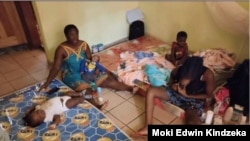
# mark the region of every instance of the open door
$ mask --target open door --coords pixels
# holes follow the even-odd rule
[[[0,49],[14,46],[23,44],[27,44],[30,49],[40,48],[43,49],[42,47],[42,43],[40,37],[39,30],[37,22],[33,8],[31,1],[0,1]]]
[[[15,3],[12,1],[1,1],[0,4],[0,48],[4,48],[12,46],[14,46],[22,44],[27,43],[27,41],[18,13],[16,9]]]
[[[39,32],[39,29],[36,17],[34,11],[33,6],[31,1],[15,1],[15,3],[17,10],[18,13],[23,27],[23,29],[25,32],[25,33],[28,43],[29,48],[32,49],[40,48],[43,49],[42,47],[43,47]]]

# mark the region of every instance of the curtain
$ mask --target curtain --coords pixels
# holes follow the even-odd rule
[[[236,2],[212,2],[208,1],[210,2],[206,2],[207,7],[212,17],[217,25],[221,28],[226,31],[234,34],[245,35],[249,36],[249,15],[248,10],[247,10],[242,7]]]

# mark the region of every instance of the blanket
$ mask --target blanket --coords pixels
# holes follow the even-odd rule
[[[117,70],[117,75],[120,81],[128,85],[133,86],[134,86],[134,80],[139,80],[144,82],[149,83],[153,86],[161,86],[166,85],[170,76],[170,73],[174,67],[171,62],[168,61],[163,58],[165,57],[160,56],[158,53],[149,51],[141,51],[131,52],[125,51],[127,52],[122,52],[120,55],[120,60],[121,62]]]
[[[113,124],[111,120],[105,116],[105,114],[100,111],[91,104],[86,101],[80,104],[76,107],[66,112],[61,115],[63,122],[58,125],[57,129],[53,130],[49,130],[48,127],[49,123],[45,123],[35,128],[25,126],[22,119],[26,111],[34,104],[42,102],[47,99],[58,96],[62,95],[68,88],[64,83],[59,80],[54,79],[50,86],[52,88],[60,88],[58,91],[50,95],[44,94],[39,94],[36,92],[37,88],[42,84],[40,83],[22,89],[0,99],[0,105],[1,109],[0,118],[0,128],[1,128],[10,134],[10,140],[23,141],[28,141],[32,140],[39,141],[85,141],[110,141],[114,140],[119,141],[127,141],[131,140],[125,133],[114,124]]]
[[[148,35],[144,36],[131,41],[126,41],[98,53],[97,53],[100,57],[100,63],[107,69],[118,76],[119,80],[124,83],[130,86],[134,86],[134,80],[139,80],[147,83],[151,83],[148,78],[148,76],[144,69],[146,64],[152,64],[157,66],[160,68],[167,68],[170,72],[174,67],[170,62],[164,59],[165,54],[170,52],[170,45],[158,39]],[[154,79],[156,83],[154,83],[158,85],[158,80]],[[167,78],[168,76],[164,77]]]
[[[126,41],[119,44],[113,46],[100,52],[96,53],[97,54],[100,56],[100,63],[107,69],[115,74],[117,74],[117,70],[121,61],[121,59],[120,54],[124,52],[130,52],[143,51],[156,52],[161,55],[165,54],[170,52],[171,46],[171,45],[166,43],[163,41],[149,35],[146,35],[144,36],[131,41]]]

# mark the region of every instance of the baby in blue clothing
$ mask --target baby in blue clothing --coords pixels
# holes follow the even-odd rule
[[[102,74],[106,74],[106,69],[99,63],[100,59],[101,58],[97,55],[93,55],[92,57],[92,61],[85,59],[82,61],[80,71],[82,75],[83,80],[84,80],[89,83],[90,83],[91,87],[95,90],[96,86],[96,81],[99,76],[100,76],[100,72]]]

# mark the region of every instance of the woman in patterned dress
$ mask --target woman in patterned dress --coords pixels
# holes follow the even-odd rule
[[[45,89],[47,88],[52,81],[58,74],[61,70],[62,76],[62,81],[71,88],[77,92],[80,92],[91,87],[90,84],[83,80],[81,74],[80,69],[82,60],[85,59],[92,60],[92,55],[89,46],[86,41],[80,40],[79,39],[79,32],[78,28],[74,25],[70,24],[66,26],[65,25],[64,32],[67,40],[61,43],[57,48],[55,54],[54,62],[46,81],[40,88],[40,90]],[[105,88],[109,88],[120,91],[128,91],[132,92],[136,89],[134,87],[128,86],[123,83],[118,81],[113,75],[107,74],[100,74],[97,80],[97,86],[99,86]]]

